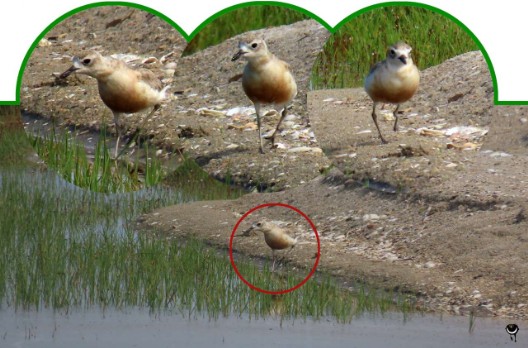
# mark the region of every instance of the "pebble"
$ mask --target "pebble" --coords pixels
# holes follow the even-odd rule
[[[237,144],[231,143],[233,144],[230,144],[225,148],[229,150],[231,149],[235,149],[239,147],[239,145]]]
[[[299,146],[301,147],[297,147],[289,149],[288,152],[292,153],[305,152],[322,153],[322,149],[318,148],[303,146]]]
[[[432,268],[436,267],[436,263],[432,261],[429,261],[424,264],[424,268]]]
[[[363,221],[373,221],[378,220],[380,219],[379,215],[375,214],[365,214],[363,217]]]
[[[497,151],[490,153],[490,157],[512,157],[512,155],[505,152]]]
[[[358,135],[363,134],[372,133],[372,130],[362,130],[358,132],[355,133]]]
[[[465,135],[463,136],[473,135],[474,137],[486,135],[488,131],[487,129],[475,127],[473,126],[458,126],[447,129],[444,134],[448,136],[457,135]]]
[[[197,109],[196,112],[198,115],[205,116],[217,117],[221,117],[225,116],[225,113],[221,111],[214,110],[205,108],[199,108],[201,109]]]
[[[167,69],[175,70],[177,66],[178,65],[174,62],[170,62],[168,63],[164,66],[166,70]],[[160,59],[163,60],[163,57]]]
[[[145,59],[140,63],[144,64],[148,64],[157,63],[158,61],[159,60],[155,57],[149,57]]]
[[[39,41],[38,46],[41,47],[51,46],[53,44],[50,41],[45,38],[43,38]]]

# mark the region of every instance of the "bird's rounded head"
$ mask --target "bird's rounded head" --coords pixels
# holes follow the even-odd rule
[[[65,78],[73,73],[89,75],[96,78],[100,68],[104,66],[103,62],[104,58],[99,52],[93,51],[84,57],[80,58],[76,56],[72,58],[73,65],[67,70],[60,75],[61,78]]]
[[[238,46],[240,50],[232,57],[232,61],[235,61],[241,57],[245,58],[245,59],[249,60],[255,57],[259,57],[263,56],[268,55],[268,49],[266,44],[264,40],[260,39],[256,39],[248,43],[241,41]]]
[[[411,55],[412,47],[402,41],[400,41],[388,47],[387,54],[387,60],[391,63],[402,64],[404,65],[409,64],[413,64],[413,59],[412,61]]]

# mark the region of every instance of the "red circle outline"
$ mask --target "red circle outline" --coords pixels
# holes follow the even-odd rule
[[[265,203],[255,207],[246,212],[237,222],[232,231],[229,246],[229,251],[230,261],[233,268],[238,277],[247,285],[252,289],[266,294],[279,295],[291,292],[301,287],[312,277],[316,270],[320,259],[320,241],[318,232],[314,224],[307,215],[296,207],[283,203]],[[278,291],[272,291],[259,288],[248,281],[241,275],[235,263],[233,255],[233,240],[236,232],[241,222],[250,214],[259,209],[267,207],[272,207],[277,206],[290,209],[301,215],[310,225],[315,234],[317,242],[317,256],[314,264],[309,274],[298,284],[292,288]]]

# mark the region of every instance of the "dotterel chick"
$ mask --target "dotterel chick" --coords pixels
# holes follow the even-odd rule
[[[260,152],[264,153],[261,131],[260,110],[261,104],[274,104],[277,109],[281,114],[280,119],[273,133],[269,138],[274,143],[276,133],[280,125],[287,113],[287,106],[297,94],[297,86],[288,64],[270,53],[264,40],[258,39],[249,43],[243,42],[239,42],[239,50],[232,58],[232,62],[242,57],[248,61],[244,69],[242,79],[242,85],[245,92],[248,97],[253,103],[255,107],[260,145]]]
[[[397,104],[396,108],[393,113],[395,120],[393,130],[397,131],[398,114],[397,114],[400,104],[410,99],[415,93],[418,87],[420,79],[420,74],[411,57],[411,46],[403,42],[398,42],[388,48],[386,59],[374,65],[365,80],[365,89],[367,93],[373,101],[373,106],[372,117],[379,134],[382,143],[387,143],[382,134],[378,125],[375,109],[378,102]]]
[[[152,112],[147,117],[147,119],[157,111],[166,97],[166,92],[169,86],[163,88],[162,83],[155,75],[152,71],[145,69],[131,69],[124,61],[110,57],[103,56],[97,52],[92,52],[80,60],[77,56],[73,58],[73,65],[59,76],[64,79],[72,73],[88,75],[96,79],[98,83],[99,94],[105,105],[110,108],[113,114],[116,130],[118,135],[115,152],[117,157],[119,142],[121,135],[119,120],[119,116],[124,113],[135,113],[153,106]]]
[[[290,236],[286,233],[285,229],[272,222],[263,220],[253,224],[249,230],[254,230],[258,232],[262,232],[266,243],[272,250],[272,271],[274,270],[275,260],[275,250],[281,250],[289,248],[293,248],[297,244],[297,239]]]

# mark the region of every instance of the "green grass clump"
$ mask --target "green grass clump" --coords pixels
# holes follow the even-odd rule
[[[189,55],[213,45],[218,44],[233,36],[252,30],[270,27],[290,24],[302,20],[311,18],[308,15],[294,10],[279,6],[274,6],[254,4],[254,5],[233,10],[223,14],[209,23],[199,31],[189,43],[183,53],[183,56]]]
[[[225,183],[218,181],[206,172],[193,160],[189,158],[185,158],[179,165],[177,169],[164,178],[163,183],[175,189],[184,197],[191,197],[195,200],[213,200],[220,196],[226,196],[231,199],[239,197],[246,193],[242,188],[231,185],[229,176],[226,176]]]
[[[133,191],[144,187],[152,186],[160,182],[165,174],[157,157],[149,157],[147,147],[147,158],[144,173],[140,173],[139,158],[136,157],[135,162],[127,166],[112,159],[107,148],[104,133],[100,136],[95,149],[93,160],[89,159],[82,143],[77,142],[71,134],[65,131],[61,134],[52,133],[48,135],[32,137],[32,145],[41,159],[51,168],[57,171],[63,178],[80,187],[103,193],[111,193]]]
[[[17,106],[0,106],[0,168],[4,167],[23,166],[27,164],[27,156],[32,153],[32,149],[22,125],[21,119],[20,108]]]
[[[364,80],[372,65],[381,60],[385,59],[388,46],[400,40],[405,41],[413,47],[412,53],[415,64],[421,69],[436,65],[454,56],[470,51],[479,49],[477,44],[469,34],[451,19],[431,10],[419,7],[409,6],[387,6],[370,10],[351,19],[329,38],[315,64],[312,73],[312,89],[359,87],[363,85]]]

